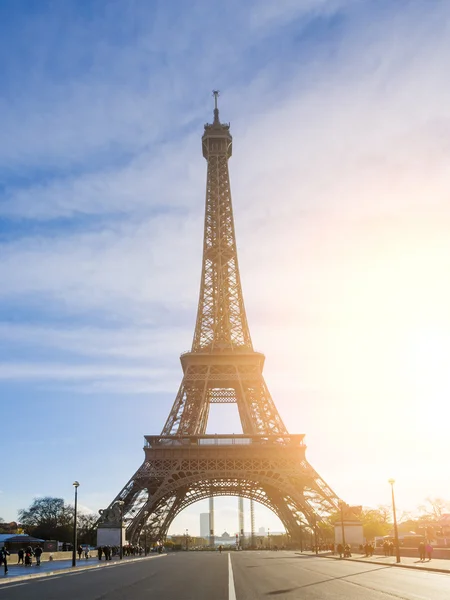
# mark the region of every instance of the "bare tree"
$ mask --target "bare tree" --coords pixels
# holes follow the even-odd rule
[[[72,506],[64,503],[63,498],[46,497],[41,498],[35,498],[33,502],[28,509],[20,509],[18,513],[22,526],[27,533],[46,539],[57,539],[61,541],[70,541],[74,515],[74,510]]]
[[[440,498],[432,498],[428,497],[425,504],[418,507],[421,514],[421,518],[425,520],[430,520],[437,521],[441,519],[443,514],[450,511],[450,502]]]

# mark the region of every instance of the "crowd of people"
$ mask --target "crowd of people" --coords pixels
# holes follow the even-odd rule
[[[128,557],[137,556],[141,556],[151,551],[155,552],[162,553],[164,547],[160,544],[159,544],[153,548],[145,548],[139,545],[124,545],[122,548],[122,555]],[[120,547],[116,546],[108,546],[100,546],[97,548],[98,558],[100,560],[104,559],[109,561],[114,556],[118,556],[120,553]]]
[[[43,550],[39,544],[34,548],[30,545],[25,548],[20,548],[17,552],[17,564],[26,567],[31,567],[35,559],[35,566],[40,566]],[[164,549],[163,544],[158,544],[157,546],[146,549],[139,545],[124,545],[122,549],[122,556],[128,557],[141,556],[149,552],[155,552],[162,553]],[[97,547],[97,555],[99,560],[111,560],[113,556],[120,556],[120,547],[106,545]],[[6,575],[8,572],[8,559],[10,553],[5,546],[0,549],[0,566],[3,566]],[[86,560],[91,557],[89,546],[78,545],[77,549],[77,553],[80,560],[83,555]],[[53,554],[50,552],[49,561],[53,560]]]
[[[351,556],[351,548],[349,544],[342,545],[340,542],[337,546],[337,553],[339,554],[340,558],[350,558]]]
[[[25,548],[20,548],[17,553],[18,557],[18,562],[16,563],[26,566],[32,566],[34,557],[36,560],[36,566],[40,566],[41,562],[41,558],[43,551],[42,547],[38,545],[33,549],[32,546],[28,546],[24,549]],[[8,556],[10,556],[10,552],[4,547],[0,549],[0,565],[2,565],[3,563],[5,575],[8,571]]]

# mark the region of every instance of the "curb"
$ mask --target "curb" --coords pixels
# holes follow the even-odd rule
[[[366,564],[372,564],[380,566],[403,568],[416,570],[424,572],[435,572],[450,575],[450,569],[442,569],[435,567],[422,567],[413,565],[409,565],[402,563],[392,563],[378,562],[371,560],[366,560],[354,558],[355,559],[342,558],[342,559],[334,556],[326,555],[310,555],[313,556],[317,556],[317,557],[341,561],[344,560],[348,562],[356,562]]]
[[[51,576],[73,574],[100,568],[108,568],[116,566],[122,566],[127,564],[145,560],[158,558],[163,556],[167,556],[167,553],[163,553],[155,556],[151,556],[128,559],[122,562],[116,560],[113,562],[105,562],[101,564],[89,565],[85,565],[78,567],[69,567],[43,573],[37,573],[26,575],[13,576],[9,579],[7,575],[2,579],[0,581],[0,588],[2,585],[15,583],[21,581],[25,581],[43,578]]]

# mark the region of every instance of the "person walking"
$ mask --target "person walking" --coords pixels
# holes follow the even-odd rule
[[[432,545],[428,542],[425,547],[425,550],[428,560],[431,561],[432,553],[433,553],[433,549]]]
[[[420,561],[424,561],[425,559],[425,546],[424,542],[420,542],[419,545],[418,549],[419,553],[419,557]]]
[[[77,549],[78,555],[79,560],[81,560],[82,555],[83,551],[83,549],[81,545],[79,545]]]
[[[4,574],[6,575],[8,572],[7,556],[9,556],[10,552],[5,548],[7,547],[3,547],[1,548],[0,549],[0,560],[1,558],[0,564],[3,563],[4,567]]]
[[[34,550],[34,552],[36,559],[36,566],[40,566],[41,562],[41,556],[43,551],[39,544]]]
[[[18,563],[16,564],[24,564],[24,549],[22,548],[18,550]]]
[[[98,549],[98,559],[101,561],[102,560],[103,550],[102,546],[99,546]]]

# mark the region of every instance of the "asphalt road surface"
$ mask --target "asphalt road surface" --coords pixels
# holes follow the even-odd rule
[[[265,552],[214,553],[184,552],[155,557],[131,563],[79,572],[69,572],[32,580],[11,582],[0,586],[0,600],[137,600],[155,598],[162,600],[256,600],[275,598],[279,600],[417,600],[443,599],[449,597],[450,575],[369,564],[365,564],[299,555],[292,552]]]

